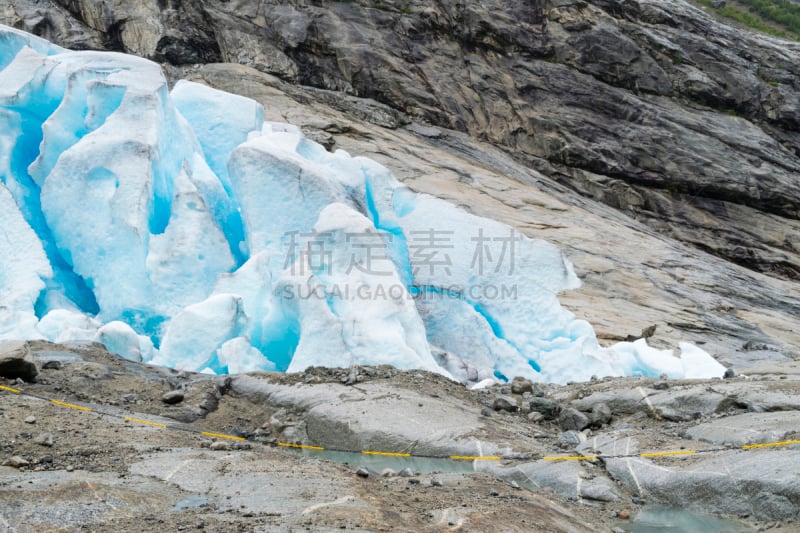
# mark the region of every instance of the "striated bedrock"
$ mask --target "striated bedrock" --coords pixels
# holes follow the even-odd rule
[[[400,122],[414,119],[465,132],[512,151],[520,160],[573,189],[631,215],[657,231],[745,267],[786,279],[796,279],[800,270],[798,251],[798,176],[800,172],[800,45],[724,26],[682,0],[617,2],[601,0],[573,2],[553,1],[426,2],[389,0],[384,2],[214,1],[110,2],[71,0],[14,0],[0,11],[0,22],[33,32],[68,47],[124,51],[175,65],[217,62],[240,63],[290,82],[380,101],[400,113]]]

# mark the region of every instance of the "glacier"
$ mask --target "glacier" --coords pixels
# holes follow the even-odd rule
[[[183,80],[170,87],[157,64],[125,54],[66,50],[23,32],[0,26],[0,339],[46,339],[56,342],[95,340],[126,359],[200,372],[301,371],[310,366],[392,365],[401,369],[426,369],[471,385],[524,377],[535,381],[560,382],[586,380],[592,376],[659,375],[693,378],[721,376],[725,369],[703,350],[682,342],[679,353],[651,348],[644,340],[601,347],[590,324],[561,307],[557,293],[581,286],[570,262],[555,245],[526,236],[507,225],[473,215],[442,200],[409,190],[377,162],[339,150],[331,154],[291,125],[266,121],[261,103]]]

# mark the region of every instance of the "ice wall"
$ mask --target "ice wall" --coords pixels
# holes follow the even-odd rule
[[[436,371],[467,383],[523,377],[560,382],[609,375],[715,376],[725,370],[701,349],[685,344],[682,357],[648,347],[644,341],[601,348],[590,325],[559,306],[557,293],[580,285],[570,263],[554,245],[527,237],[505,225],[471,215],[443,201],[408,190],[378,163],[340,151],[331,154],[288,124],[265,123],[260,103],[182,80],[170,91],[158,65],[142,59],[115,53],[69,52],[14,29],[0,28],[0,338],[95,339],[126,358],[192,370],[218,373],[257,370],[296,371],[314,365],[385,364]]]

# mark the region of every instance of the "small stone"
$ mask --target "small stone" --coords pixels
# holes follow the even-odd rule
[[[612,533],[626,533],[625,530],[619,527],[613,527],[612,529]]]
[[[540,422],[544,420],[544,415],[541,413],[537,411],[533,411],[529,413],[528,412],[527,419],[529,422],[536,423]]]
[[[4,466],[8,466],[18,468],[26,467],[30,465],[29,461],[19,456],[12,456],[2,463]]]
[[[643,499],[638,497],[632,497],[631,500],[633,504],[638,505],[643,505],[647,502]]]
[[[384,468],[381,472],[381,476],[384,477],[392,477],[397,475],[396,471],[390,468]]]
[[[574,430],[570,430],[561,434],[558,438],[558,443],[560,447],[570,448],[576,446],[581,443],[586,441],[586,436],[582,433]]]
[[[627,509],[623,509],[623,510],[619,512],[618,516],[621,520],[622,519],[626,520],[630,518],[630,511]]]
[[[511,384],[511,393],[516,394],[524,394],[525,392],[532,393],[533,389],[533,386],[531,382],[525,379],[520,377],[515,377]]]
[[[365,478],[369,477],[370,474],[368,469],[364,467],[360,467],[356,472],[356,475],[360,477]]]
[[[24,419],[24,422],[28,424],[35,424],[37,419],[36,418],[35,416],[31,415]]]
[[[222,441],[214,441],[210,446],[211,451],[212,450],[219,451],[225,451],[230,450],[230,445],[228,442]]]
[[[566,431],[573,430],[580,431],[588,427],[590,422],[588,417],[581,412],[573,408],[564,408],[559,415],[559,424],[562,429]]]
[[[521,488],[519,484],[515,481],[513,480],[509,483],[511,487],[515,489],[519,489]]]
[[[618,516],[618,511],[615,510],[611,510],[609,513],[609,517],[612,518],[617,518]]]
[[[488,417],[491,417],[493,412],[490,408],[486,407],[483,407],[481,411],[481,415]]]
[[[724,379],[730,379],[735,378],[736,374],[733,368],[727,368],[723,376]]]
[[[443,482],[440,478],[436,477],[433,477],[430,481],[431,486],[434,486],[439,487],[443,486]]]
[[[71,472],[75,470],[74,466],[73,465],[69,465],[64,469],[68,472]]]
[[[41,464],[52,464],[53,462],[53,456],[51,455],[44,455],[39,458],[38,462]]]
[[[179,390],[174,390],[166,393],[161,397],[161,401],[167,404],[171,405],[179,403],[183,401],[185,397],[184,392]]]
[[[771,348],[765,343],[761,342],[751,339],[746,342],[742,347],[744,351],[765,351]]]
[[[407,467],[407,468],[402,469],[399,473],[400,478],[401,477],[412,477],[416,475],[416,473],[412,469]]]
[[[54,370],[58,370],[62,368],[62,364],[61,361],[57,360],[52,360],[45,362],[42,366],[43,369]]]
[[[493,488],[489,490],[489,495],[492,496],[499,496],[499,492],[495,489]]]
[[[496,398],[493,403],[493,409],[496,411],[500,411],[515,412],[519,410],[516,400],[512,397],[503,395]]]
[[[670,384],[666,381],[658,381],[654,383],[653,382],[652,388],[658,390],[665,390],[669,388],[670,388]]]
[[[414,484],[415,485],[420,483],[420,480],[416,478],[410,478],[409,481],[410,484]]]
[[[53,437],[51,433],[43,433],[35,437],[33,441],[36,444],[47,447],[52,447],[54,442]]]

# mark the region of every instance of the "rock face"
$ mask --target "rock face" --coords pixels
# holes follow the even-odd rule
[[[782,411],[770,413],[755,413],[751,412],[710,421],[690,428],[685,432],[685,436],[692,439],[719,445],[728,443],[734,446],[741,446],[756,443],[764,443],[784,441],[788,440],[793,433],[797,431],[797,413],[793,411]]]
[[[738,362],[736,351],[753,338],[793,356],[800,337],[792,323],[800,311],[798,240],[800,236],[798,181],[800,173],[800,46],[724,26],[682,0],[616,2],[593,0],[587,2],[494,0],[476,3],[404,1],[350,2],[172,0],[136,2],[85,0],[13,0],[0,10],[0,22],[30,31],[67,47],[121,50],[161,61],[173,78],[188,78],[260,100],[277,119],[290,120],[328,148],[343,148],[378,159],[414,189],[439,196],[563,246],[577,267],[586,288],[561,300],[595,324],[600,337],[618,341],[655,323],[658,341],[693,340],[706,342],[731,362]]]
[[[763,518],[795,521],[798,516],[797,504],[799,496],[793,476],[789,472],[800,456],[798,450],[784,450],[770,456],[769,463],[754,454],[744,456],[737,460],[735,471],[726,470],[731,460],[724,456],[710,458],[682,468],[667,468],[645,461],[633,459],[610,459],[607,468],[612,478],[644,498],[657,499],[678,507],[695,510],[710,509],[733,515],[751,513],[756,517]],[[758,505],[751,508],[744,501],[758,501]],[[729,497],[733,490],[739,491],[736,498]],[[697,490],[686,490],[686,487],[697,487]]]

